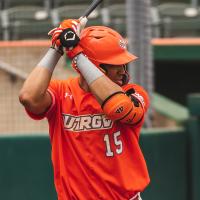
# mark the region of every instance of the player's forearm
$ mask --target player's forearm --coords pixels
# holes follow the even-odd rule
[[[117,92],[122,91],[121,87],[112,81],[92,63],[82,54],[79,54],[76,59],[77,65],[78,68],[88,84],[91,91],[95,96],[100,104],[102,104],[106,98],[113,94]]]
[[[43,58],[41,60],[30,74],[24,83],[24,84],[20,92],[20,97],[19,97],[22,104],[34,104],[42,102],[46,94],[48,86],[52,76],[52,73],[57,63],[61,56],[60,52],[59,54],[55,49],[50,48]]]
[[[92,82],[89,86],[89,87],[91,91],[95,96],[100,104],[102,104],[106,98],[117,92],[122,91],[121,87],[116,84],[107,77],[107,76],[104,75],[102,76],[96,80]]]

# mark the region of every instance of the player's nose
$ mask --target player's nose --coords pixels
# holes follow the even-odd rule
[[[125,72],[125,70],[123,66],[120,66],[118,69],[118,73],[120,74],[124,74]]]

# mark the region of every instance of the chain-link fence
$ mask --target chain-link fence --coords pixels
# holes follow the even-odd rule
[[[38,122],[31,119],[27,116],[24,109],[22,105],[20,105],[18,97],[20,89],[21,88],[25,78],[27,75],[34,67],[47,50],[50,44],[48,41],[41,42],[33,41],[21,41],[17,42],[1,42],[0,45],[0,109],[1,113],[0,122],[0,133],[3,134],[12,133],[10,134],[31,133],[47,133],[48,131],[47,121],[43,120]],[[66,68],[66,61],[64,56],[59,62],[54,73],[54,78],[64,79],[70,76],[74,76],[76,74],[72,69]]]

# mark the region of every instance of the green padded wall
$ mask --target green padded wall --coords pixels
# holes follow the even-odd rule
[[[0,189],[1,199],[8,200],[18,199],[23,200],[55,200],[56,196],[53,183],[52,167],[50,157],[50,146],[48,137],[32,136],[29,137],[25,136],[23,137],[1,137],[0,140]],[[145,155],[150,173],[151,179],[151,183],[143,195],[144,199],[153,200],[161,199],[166,200],[170,199],[175,200],[179,199],[183,200],[187,200],[188,190],[187,191],[188,176],[188,164],[187,160],[188,156],[187,140],[187,136],[183,129],[179,129],[175,130],[159,130],[145,131],[141,136],[141,145]]]
[[[149,170],[151,179],[151,182],[149,186],[144,192],[142,196],[144,199],[149,200],[188,200],[188,180],[188,169],[189,165],[188,158],[188,152],[187,133],[182,129],[177,129],[173,130],[167,129],[161,130],[152,130],[145,133],[141,135],[141,146],[145,156]]]
[[[48,137],[41,137],[36,136],[30,137],[0,137],[0,199],[5,200],[56,200],[56,197],[53,182],[52,170],[50,154],[50,146]]]
[[[188,95],[188,106],[190,114],[191,115],[189,120],[188,123],[188,130],[190,134],[190,151],[191,173],[190,171],[191,181],[190,188],[192,196],[192,200],[199,200],[200,198],[200,93],[192,94]]]

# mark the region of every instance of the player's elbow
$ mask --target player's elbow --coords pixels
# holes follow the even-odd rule
[[[19,100],[21,104],[25,106],[25,105],[30,104],[31,100],[30,95],[26,92],[25,92],[22,90],[21,90],[18,97],[19,97]]]
[[[34,106],[36,103],[35,99],[34,99],[32,94],[30,92],[26,91],[25,91],[22,89],[19,94],[19,100],[22,105],[27,108],[31,106]]]
[[[135,106],[131,99],[123,93],[120,92],[115,94],[110,97],[103,103],[102,108],[106,116],[112,120],[117,121],[119,121],[123,123],[133,124],[137,124],[143,117],[144,115],[144,110],[140,104],[137,105],[139,106]]]

